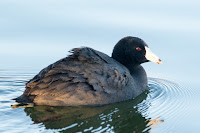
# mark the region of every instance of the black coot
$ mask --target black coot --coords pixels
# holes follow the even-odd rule
[[[146,90],[147,86],[147,79],[146,72],[140,64],[145,62],[152,61],[161,64],[161,60],[155,55],[150,51],[146,43],[142,40],[136,37],[125,37],[118,42],[115,46],[111,57],[103,53],[87,47],[81,48],[75,48],[71,51],[71,55],[60,60],[52,64],[40,71],[38,75],[37,75],[26,84],[26,89],[22,95],[14,100],[19,103],[32,103],[36,105],[65,106],[73,106],[84,105],[95,106],[113,103],[128,100],[136,97]]]

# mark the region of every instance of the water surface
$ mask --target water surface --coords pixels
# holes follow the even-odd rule
[[[184,127],[188,124],[195,123],[195,121],[187,121],[187,118],[192,118],[188,115],[191,114],[196,110],[198,110],[196,103],[200,91],[185,87],[182,87],[177,83],[168,80],[157,78],[149,78],[148,90],[135,99],[124,102],[98,107],[60,107],[40,106],[12,109],[11,105],[15,103],[9,99],[19,96],[23,92],[25,83],[32,77],[35,75],[35,70],[31,70],[31,74],[27,68],[22,70],[18,69],[14,70],[0,70],[1,77],[0,88],[1,96],[0,115],[1,119],[0,124],[1,125],[0,132],[25,132],[29,131],[34,132],[135,132],[148,132],[152,131],[163,132],[172,132],[177,131],[184,132],[192,129]],[[192,131],[197,131],[198,127],[193,127]]]

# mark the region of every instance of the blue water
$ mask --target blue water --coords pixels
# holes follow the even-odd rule
[[[17,1],[11,0],[0,1],[0,106],[0,132],[87,132],[154,132],[158,133],[163,132],[199,132],[199,122],[200,98],[199,79],[200,37],[200,13],[200,2],[196,0],[175,0],[177,1],[168,0],[158,1],[160,0],[138,1],[133,0],[117,1],[94,1],[88,0],[84,1],[76,0],[70,1],[58,0],[29,1],[21,0]],[[78,108],[58,108],[41,106],[30,108],[22,108],[12,109],[10,105],[15,104],[11,99],[21,95],[24,90],[25,83],[29,80],[43,68],[59,59],[69,55],[68,51],[75,47],[87,46],[111,55],[113,47],[117,41],[126,36],[136,36],[141,38],[148,44],[152,51],[162,59],[163,64],[159,65],[152,63],[147,63],[143,65],[149,77],[149,86],[147,91],[136,99],[121,103],[95,108],[82,107]]]

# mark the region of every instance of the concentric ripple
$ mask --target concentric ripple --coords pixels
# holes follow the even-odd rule
[[[191,103],[192,103],[192,98],[197,95],[194,90],[184,87],[183,87],[176,83],[167,80],[155,78],[149,78],[148,88],[149,92],[146,101],[145,99],[142,103],[138,104],[139,110],[143,109],[144,105],[144,104],[149,105],[148,109],[145,111],[140,112],[144,115],[144,116],[153,120],[159,119],[165,123],[172,121],[174,122],[172,123],[176,123],[180,122],[181,118],[189,112]],[[174,127],[178,125],[174,124],[168,124],[171,126],[167,126],[162,130],[167,131],[173,131]]]

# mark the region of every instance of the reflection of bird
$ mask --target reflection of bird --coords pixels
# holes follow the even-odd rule
[[[134,98],[140,94],[146,89],[147,85],[147,79],[146,72],[140,64],[145,62],[152,61],[161,64],[161,60],[155,55],[150,51],[148,47],[144,41],[138,38],[134,37],[127,37],[120,40],[115,46],[112,54],[112,58],[103,53],[87,47],[81,48],[76,48],[71,51],[73,54],[56,62],[43,69],[43,70],[26,84],[26,89],[22,95],[14,100],[20,103],[33,103],[37,105],[66,106],[87,105],[101,105],[123,101]]]
[[[63,107],[41,106],[35,106],[31,108],[25,108],[24,110],[27,116],[31,118],[35,125],[36,124],[44,125],[46,129],[51,132],[51,128],[55,132],[59,131],[60,132],[65,132],[69,133],[78,132],[93,132],[97,129],[107,129],[102,132],[110,131],[109,129],[115,132],[142,132],[146,128],[149,121],[145,119],[145,118],[142,114],[148,110],[149,104],[144,104],[146,103],[147,91],[133,100],[131,100],[121,103],[112,104],[104,106],[98,107],[89,107],[85,106],[77,107]],[[136,105],[142,102],[144,100],[143,107],[145,108],[142,112],[137,109]]]
[[[148,121],[146,130],[152,129],[159,125],[160,124],[164,122],[164,120],[160,120],[159,118],[159,117],[152,120],[147,119],[146,121]]]

